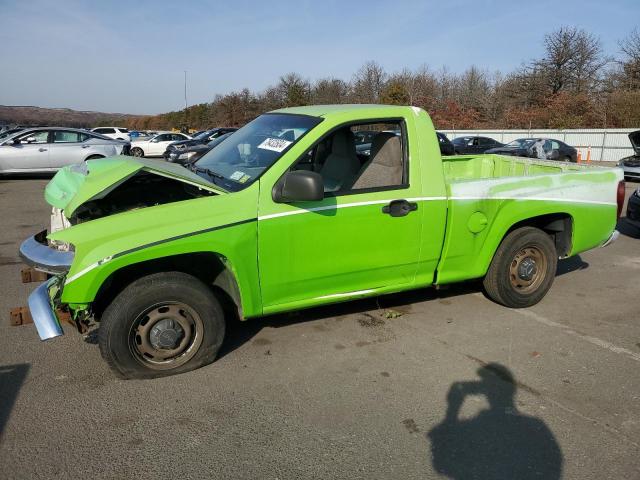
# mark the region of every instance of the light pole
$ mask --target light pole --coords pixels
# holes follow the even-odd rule
[[[188,113],[187,108],[188,110],[187,95],[187,72],[185,69],[184,74],[184,92],[185,108],[185,112],[184,121],[185,127],[183,127],[187,130],[187,134],[189,129],[188,124]]]

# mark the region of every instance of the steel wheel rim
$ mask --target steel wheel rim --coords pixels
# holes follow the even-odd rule
[[[547,265],[547,260],[545,256],[539,248],[535,246],[526,246],[516,253],[509,266],[509,279],[513,288],[520,293],[527,294],[536,290],[544,281],[546,275]]]
[[[138,148],[134,148],[132,151],[134,157],[142,157],[142,151]]]
[[[151,369],[162,370],[177,368],[190,360],[198,350],[202,342],[204,326],[200,315],[192,308],[182,302],[163,302],[149,307],[136,316],[129,333],[129,346],[132,353],[138,362]]]

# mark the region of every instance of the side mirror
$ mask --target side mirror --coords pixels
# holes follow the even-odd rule
[[[322,178],[319,173],[305,170],[287,172],[276,184],[273,188],[272,195],[274,202],[279,203],[285,203],[305,201],[321,201],[324,197],[324,187]]]

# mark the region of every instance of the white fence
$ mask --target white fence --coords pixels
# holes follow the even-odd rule
[[[580,129],[558,130],[541,129],[503,130],[441,130],[451,140],[457,137],[466,136],[487,136],[504,143],[520,138],[533,137],[546,137],[560,140],[578,149],[581,153],[582,159],[586,161],[588,148],[591,147],[591,160],[598,161],[616,162],[621,159],[634,153],[634,152],[627,134],[639,129]]]

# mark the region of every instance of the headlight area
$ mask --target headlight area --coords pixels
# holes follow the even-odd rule
[[[50,224],[50,232],[55,233],[63,230],[70,227],[72,225],[69,221],[64,215],[62,209],[53,206],[52,210]],[[73,246],[69,243],[57,241],[50,241],[50,245],[54,248],[58,250],[65,251],[73,251]]]

